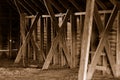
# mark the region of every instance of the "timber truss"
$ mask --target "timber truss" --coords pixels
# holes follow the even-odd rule
[[[120,3],[114,0],[110,0],[114,5],[114,7],[110,16],[107,22],[106,26],[104,26],[100,17],[96,3],[98,3],[98,1],[96,0],[87,0],[86,11],[84,24],[82,42],[81,52],[80,63],[79,67],[78,80],[88,80],[92,79],[92,77],[95,71],[96,67],[97,64],[100,58],[102,51],[105,49],[108,60],[110,64],[111,70],[114,76],[116,77],[117,75],[116,67],[116,62],[111,53],[110,46],[110,42],[109,44],[108,37],[109,33],[112,28],[113,23],[120,8]],[[67,23],[68,19],[72,13],[72,9],[73,10],[70,6],[69,9],[67,5],[64,6],[68,9],[67,10],[64,17],[61,25],[59,26],[56,18],[55,15],[54,11],[51,4],[50,0],[44,0],[44,3],[46,7],[50,17],[52,25],[54,29],[55,35],[54,33],[54,38],[51,43],[51,46],[46,58],[44,56],[45,61],[43,65],[42,69],[48,69],[49,66],[51,62],[54,55],[55,53],[56,55],[56,49],[58,45],[61,46],[67,61],[67,62],[71,69],[72,68],[75,66],[71,64],[71,60],[70,59],[71,55],[69,54],[68,49],[66,45],[65,37],[65,33],[64,28],[65,30],[65,24]],[[29,42],[33,32],[36,27],[36,25],[39,19],[42,15],[43,14],[38,13],[36,16],[34,21],[26,35],[24,35],[25,32],[21,32],[22,38],[23,36],[22,43],[22,44],[18,52],[18,54],[15,60],[15,63],[19,63],[22,57],[22,55],[24,55],[26,47],[25,49],[25,47],[28,43]],[[97,28],[99,32],[100,38],[99,43],[95,52],[92,58],[92,60],[90,64],[88,66],[89,56],[90,44],[92,33],[93,20],[95,20],[96,24],[97,24]],[[75,0],[70,0],[80,12],[82,9],[79,8],[79,4],[78,6],[74,1]],[[25,25],[22,25],[21,23],[21,27]],[[103,8],[107,8],[105,7],[103,6]],[[23,31],[25,30],[23,28],[23,30],[21,29]],[[19,10],[20,12],[20,9]]]

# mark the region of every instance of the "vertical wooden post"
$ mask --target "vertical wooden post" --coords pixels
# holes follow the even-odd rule
[[[71,30],[72,34],[71,33],[72,39],[72,44],[71,48],[72,46],[71,51],[71,64],[72,68],[75,68],[76,66],[76,57],[77,51],[76,47],[77,49],[76,43],[76,39],[77,35],[76,37],[77,30],[76,19],[74,15],[72,13],[70,17],[71,26]]]
[[[33,45],[33,60],[36,60],[36,47],[35,49],[34,44]],[[33,40],[32,38],[32,42],[33,44],[34,42],[33,41],[36,41],[36,30],[34,30],[32,36]],[[34,20],[34,18],[31,18],[31,26],[33,24]],[[37,26],[36,24],[35,26]]]
[[[84,25],[83,34],[82,40],[81,55],[80,64],[78,76],[78,80],[86,80],[87,78],[87,72],[88,60],[89,56],[90,42],[92,29],[93,17],[94,10],[95,0],[87,0],[86,12]]]
[[[119,77],[120,75],[120,11],[118,12],[117,21],[117,45],[116,50],[117,48],[116,53],[116,77]]]
[[[12,22],[13,21],[9,20],[10,27],[9,28],[9,58],[11,58],[12,54]],[[10,9],[10,13],[9,16],[11,20],[12,18],[11,11]]]
[[[27,16],[23,13],[24,14],[20,14],[20,28],[21,40],[22,40],[21,43],[23,43],[25,39],[26,34],[25,31],[25,25],[26,27],[25,22],[25,16]],[[25,66],[25,58],[27,46],[25,45],[22,51],[20,52],[24,55],[22,55],[23,59],[23,66]]]
[[[50,24],[50,18],[46,18],[46,22],[47,30],[47,50],[46,48],[47,51],[46,52],[48,53],[51,46],[51,24],[50,26],[51,22]]]
[[[43,23],[44,23],[42,16],[40,18],[40,48],[41,52],[40,52],[42,55],[44,61],[45,58],[45,54],[43,53],[44,41],[44,27]]]

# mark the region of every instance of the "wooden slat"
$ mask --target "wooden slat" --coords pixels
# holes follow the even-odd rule
[[[95,67],[99,59],[101,54],[100,54],[102,51],[105,45],[105,43],[107,39],[108,34],[112,27],[113,23],[118,11],[118,7],[116,4],[116,7],[115,5],[112,13],[105,28],[102,33],[102,35],[99,43],[95,53],[94,54],[91,64],[90,68],[88,70],[88,80],[91,79],[95,70]],[[108,49],[109,49],[109,48],[108,47]],[[109,55],[108,54],[108,56],[109,56]],[[111,57],[111,56],[110,55],[110,57]],[[114,65],[114,64],[113,63],[113,65]]]
[[[36,27],[35,25],[36,25],[39,19],[39,18],[41,15],[42,14],[38,13],[31,27],[30,28],[30,29],[27,34],[24,41],[23,42],[23,43],[19,50],[16,58],[14,63],[19,63],[19,62],[21,59],[22,54],[25,54],[20,52],[24,49],[24,48],[27,43],[28,43],[33,31]]]
[[[86,80],[87,72],[88,60],[89,56],[90,42],[90,41],[92,30],[93,17],[94,9],[95,0],[87,0],[86,12],[84,25],[83,34],[82,40],[81,55],[80,64],[78,76],[78,80]]]

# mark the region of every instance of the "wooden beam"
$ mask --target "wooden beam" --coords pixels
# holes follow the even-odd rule
[[[64,0],[59,0],[59,2],[63,5],[65,9],[68,9],[70,7],[68,1]]]
[[[120,11],[118,12],[117,21],[117,43],[116,47],[117,45],[116,50],[116,74],[118,78],[120,75],[119,71],[120,72],[119,68],[120,68],[119,64],[120,66]]]
[[[97,48],[95,52],[90,66],[88,70],[88,79],[87,77],[88,80],[91,79],[95,70],[96,65],[99,59],[101,54],[100,54],[102,51],[105,45],[106,39],[107,41],[109,31],[111,30],[113,23],[118,11],[118,5],[115,5],[112,13],[105,28],[102,33],[102,35],[99,43]],[[109,48],[108,47],[108,49],[109,49]]]
[[[106,42],[104,47],[105,47],[105,49],[107,53],[106,54],[107,54],[108,60],[110,62],[110,65],[112,69],[113,74],[115,75],[115,67],[114,66],[115,65],[115,61],[111,52],[112,52],[110,48],[110,43],[109,40],[106,39]],[[100,18],[100,15],[99,16],[98,9],[97,9],[97,6],[95,6],[95,11],[94,11],[94,19],[95,19],[97,26],[98,29],[99,31],[99,34],[101,34],[101,33],[104,30],[104,27]],[[101,36],[100,36],[101,37]],[[114,65],[113,65],[114,64]]]
[[[28,12],[30,12],[28,13],[32,15],[34,12],[32,10],[28,9],[29,8],[25,6],[21,1],[17,0],[20,5]]]
[[[61,27],[58,32],[57,36],[53,39],[50,50],[48,54],[42,69],[48,69],[48,67],[51,61],[54,54],[55,49],[57,46],[59,42],[60,41],[63,41],[59,38],[63,36],[60,35],[64,35],[63,30],[64,30],[64,26],[67,21],[69,16],[70,16],[71,10],[70,8],[66,13],[66,15],[63,20]],[[69,55],[67,51],[68,50],[64,50],[67,48],[63,48],[63,49],[65,53],[66,56],[67,54],[66,58],[68,62],[69,66],[71,64],[69,59],[70,59]],[[62,44],[63,47],[67,46],[63,44]],[[61,43],[63,42],[60,42]]]
[[[78,11],[82,12],[84,9],[74,0],[69,0],[75,7]]]
[[[30,29],[27,34],[24,41],[23,42],[23,43],[19,50],[16,58],[14,63],[19,63],[21,59],[21,56],[25,53],[21,53],[21,52],[24,48],[27,43],[28,43],[33,31],[36,27],[37,21],[38,23],[39,18],[41,15],[42,14],[38,13],[33,23],[30,28]],[[24,27],[24,26],[23,25],[23,27]]]
[[[63,7],[55,0],[50,0],[50,3],[61,13],[65,11],[64,7]]]
[[[110,2],[114,5],[118,4],[117,3],[116,0],[110,0]]]
[[[96,3],[103,9],[107,9],[106,5],[100,0],[96,0]]]
[[[72,14],[71,14],[70,18],[71,26],[72,30],[71,28],[72,36],[71,34],[72,38],[72,43],[71,48],[72,46],[71,53],[71,62],[72,68],[75,68],[76,66],[76,60],[77,48],[76,44],[78,43],[76,43],[77,39],[76,41],[77,35],[77,25],[75,16]]]
[[[89,56],[90,42],[92,30],[93,17],[94,9],[95,0],[87,0],[86,11],[85,19],[83,33],[82,42],[81,46],[82,44],[81,49],[81,55],[80,64],[78,76],[78,80],[88,80],[86,79],[87,77],[87,72],[88,60]]]

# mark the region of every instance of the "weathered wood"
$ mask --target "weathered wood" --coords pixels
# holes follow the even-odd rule
[[[43,22],[44,24],[42,16],[40,16],[40,52],[43,59],[43,61],[44,61],[46,57],[45,58],[45,54],[43,50],[44,40],[44,27]]]
[[[26,35],[25,30],[26,23],[25,22],[25,14],[21,14],[20,17],[20,28],[21,40],[22,40],[21,43],[23,43]],[[21,52],[25,54],[21,56],[24,58],[22,58],[23,60],[23,64],[25,67],[25,61],[26,49],[27,49],[26,46],[27,45],[25,45],[23,50]],[[24,26],[24,27],[23,28],[23,26]]]
[[[110,63],[110,65],[112,69],[113,74],[115,75],[115,66],[114,68],[115,62],[113,56],[111,52],[112,52],[110,48],[110,43],[106,38],[106,41],[105,46],[104,46],[107,53],[108,60]],[[100,18],[97,8],[97,6],[95,6],[95,10],[94,17],[95,21],[96,21],[99,32],[100,35],[101,33],[104,28],[104,27]]]
[[[24,49],[24,48],[27,43],[28,43],[33,31],[36,27],[36,23],[38,22],[39,18],[41,15],[42,14],[38,13],[35,19],[33,24],[31,25],[30,29],[27,34],[24,40],[22,45],[19,50],[16,58],[14,63],[19,63],[19,62],[21,59],[22,54],[25,54],[20,52]],[[22,25],[22,27],[23,27],[23,26]]]
[[[93,17],[94,9],[95,0],[87,0],[86,12],[84,25],[83,34],[82,40],[81,51],[81,56],[79,70],[78,76],[78,80],[86,80],[87,74],[87,69],[88,63],[89,53],[90,45],[90,41],[92,30]]]
[[[65,23],[66,23],[68,18],[70,15],[71,9],[69,9],[66,13],[66,15],[63,20],[61,27],[59,30],[57,35],[52,41],[51,47],[46,59],[42,69],[47,69],[51,61],[55,50],[54,50],[57,46],[59,42],[59,41],[63,41],[59,39],[61,38],[59,37],[63,37],[60,35],[65,34],[63,32]],[[69,58],[71,57],[67,56],[66,57],[69,65],[70,65],[70,61]],[[68,53],[67,54],[65,48],[63,48],[64,51],[66,55],[70,55]],[[62,46],[65,47],[67,45]],[[63,44],[62,43],[62,45],[63,45]]]
[[[72,46],[71,53],[71,64],[72,68],[75,68],[76,66],[76,59],[77,49],[76,42],[77,40],[76,39],[77,35],[76,37],[77,28],[76,19],[74,15],[72,13],[70,17],[71,26],[72,30],[71,28],[72,35],[71,33],[72,39],[72,44],[71,48]]]
[[[87,79],[89,80],[89,79],[91,79],[95,70],[95,67],[99,59],[101,54],[100,54],[104,47],[107,39],[108,37],[107,36],[108,36],[109,32],[111,30],[112,27],[112,25],[116,16],[118,11],[118,6],[116,5],[114,7],[113,11],[108,21],[107,25],[106,26],[105,29],[103,30],[102,35],[100,41],[96,50],[95,54],[94,54],[93,59],[92,59],[91,66],[89,67],[89,69],[88,69],[88,78]],[[109,49],[109,48],[108,48]],[[109,53],[109,52],[108,52]],[[108,56],[109,56],[109,55]],[[111,56],[110,56],[111,57]],[[109,57],[108,58],[109,58]]]
[[[61,66],[65,66],[66,62],[66,61],[62,48],[63,47],[59,45],[59,52],[61,59]],[[65,40],[67,36],[67,22],[64,27],[65,27],[63,31],[64,31],[65,35]],[[63,20],[63,16],[59,17],[59,26],[62,24]]]
[[[117,39],[116,52],[116,76],[119,77],[120,75],[119,70],[120,72],[119,68],[120,62],[120,11],[118,12],[117,21]]]
[[[47,46],[46,50],[48,51],[46,51],[48,54],[51,44],[51,26],[50,19],[48,18],[46,18],[46,22],[47,32]]]
[[[44,0],[44,3],[50,16],[52,28],[53,28],[53,39],[55,37],[59,27],[58,28],[58,23],[56,17],[55,19],[55,14],[52,8],[52,5],[51,5],[49,0]],[[58,57],[57,58],[58,54],[54,54],[54,62],[55,64],[59,61],[55,59],[59,58]],[[58,52],[56,51],[58,50],[54,49],[55,52]]]

